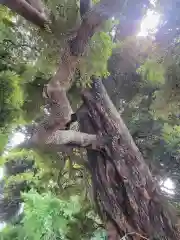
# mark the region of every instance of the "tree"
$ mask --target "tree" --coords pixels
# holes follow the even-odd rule
[[[44,89],[44,95],[47,99],[49,104],[48,113],[41,122],[35,125],[35,130],[31,132],[31,137],[18,147],[25,148],[37,148],[41,151],[50,150],[54,152],[66,151],[75,147],[86,148],[88,160],[85,164],[89,169],[92,177],[92,184],[94,191],[94,196],[99,213],[107,225],[108,234],[110,239],[117,239],[125,236],[129,239],[137,239],[141,236],[145,238],[155,239],[159,238],[176,239],[180,238],[176,222],[171,216],[169,208],[163,201],[159,187],[153,178],[141,154],[137,148],[131,136],[122,119],[110,100],[100,80],[91,73],[92,77],[92,88],[83,90],[82,95],[83,104],[76,112],[81,131],[66,130],[66,125],[70,120],[72,110],[67,97],[66,92],[70,86],[72,76],[76,68],[80,57],[84,52],[88,42],[106,19],[115,15],[117,11],[123,11],[127,19],[133,11],[133,23],[139,19],[141,7],[148,2],[145,1],[135,2],[127,6],[124,2],[115,1],[111,2],[104,0],[94,6],[85,16],[74,37],[69,40],[61,59],[57,72]],[[48,17],[41,16],[43,11],[39,11],[30,1],[4,1],[4,4],[41,28],[49,29],[56,36],[57,25],[51,20],[49,23]]]

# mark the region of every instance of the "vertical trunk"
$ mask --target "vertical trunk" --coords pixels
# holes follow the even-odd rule
[[[91,91],[84,91],[83,96],[84,102],[88,110],[89,118],[96,134],[102,135],[107,138],[107,143],[103,150],[99,152],[88,151],[88,158],[92,176],[92,181],[94,190],[94,195],[98,210],[107,223],[107,227],[109,239],[118,239],[117,235],[120,237],[126,236],[126,239],[171,239],[175,240],[180,239],[180,235],[172,211],[166,202],[154,180],[141,154],[135,145],[123,121],[112,104],[101,82],[96,80]]]

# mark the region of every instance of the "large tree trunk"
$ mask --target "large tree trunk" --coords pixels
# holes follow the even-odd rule
[[[88,150],[89,163],[92,176],[92,182],[94,190],[94,195],[98,209],[101,215],[107,223],[107,228],[110,240],[125,236],[129,239],[171,239],[175,240],[180,239],[180,234],[172,210],[164,198],[157,184],[153,179],[151,174],[141,154],[135,145],[129,132],[118,113],[112,104],[101,82],[96,80],[94,82],[92,90],[83,92],[84,102],[88,110],[88,115],[95,132],[102,137],[107,138],[107,145],[99,151]]]

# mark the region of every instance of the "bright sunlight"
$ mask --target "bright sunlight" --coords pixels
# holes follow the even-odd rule
[[[158,13],[154,11],[150,10],[148,10],[147,13],[143,19],[141,25],[141,29],[139,33],[138,32],[138,36],[145,37],[146,37],[150,34],[153,34],[157,32],[158,28],[158,26],[160,22],[161,15]]]

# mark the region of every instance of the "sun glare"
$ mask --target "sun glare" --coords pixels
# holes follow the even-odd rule
[[[24,134],[20,132],[16,132],[13,136],[10,142],[10,146],[13,147],[21,143],[25,140],[25,135]]]
[[[141,24],[141,28],[139,34],[138,32],[138,36],[145,37],[149,35],[150,33],[154,33],[158,30],[158,26],[160,22],[160,18],[161,18],[160,14],[154,11],[150,10],[148,10],[147,13],[143,19]]]
[[[167,193],[173,195],[174,194],[175,186],[174,182],[169,178],[168,178],[162,183],[161,188],[162,190]]]
[[[4,168],[2,167],[0,167],[0,181],[3,179],[4,175]]]
[[[3,230],[6,226],[7,224],[4,222],[0,222],[0,230]]]

